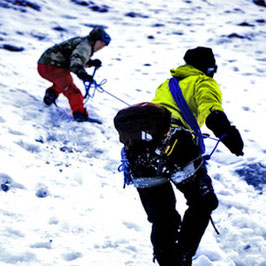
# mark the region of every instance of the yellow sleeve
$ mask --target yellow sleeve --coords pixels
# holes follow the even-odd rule
[[[214,79],[210,78],[206,80],[201,81],[195,85],[195,101],[197,106],[198,112],[198,117],[197,119],[200,126],[201,126],[205,123],[206,119],[211,112],[211,111],[218,110],[223,111],[222,104],[222,94],[218,85]]]

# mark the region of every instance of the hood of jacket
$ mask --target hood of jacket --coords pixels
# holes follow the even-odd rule
[[[183,65],[176,68],[170,70],[171,75],[178,78],[180,87],[183,95],[192,112],[198,123],[200,127],[204,124],[207,117],[211,111],[215,110],[219,110],[224,111],[221,104],[222,100],[222,94],[218,85],[214,79],[205,75],[203,72],[197,69],[190,65]],[[158,104],[158,105],[166,107],[172,113],[172,117],[178,120],[181,120],[182,123],[189,128],[189,126],[184,119],[178,106],[171,94],[168,83],[169,83],[169,79],[168,79],[157,88],[155,97],[153,98],[152,103]]]
[[[186,65],[179,66],[179,67],[175,69],[171,69],[170,72],[173,77],[178,77],[176,78],[182,79],[191,76],[197,76],[201,75],[202,76],[206,76],[208,78],[203,72],[197,69],[191,65],[186,64]]]

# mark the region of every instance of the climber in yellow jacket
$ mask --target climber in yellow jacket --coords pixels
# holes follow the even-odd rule
[[[191,65],[186,64],[178,67],[177,69],[171,69],[170,72],[173,77],[178,77],[179,81],[179,85],[181,89],[183,95],[190,108],[200,127],[204,124],[207,117],[212,111],[216,110],[223,111],[221,103],[222,99],[222,95],[219,87],[216,81],[212,78],[207,76],[201,71],[197,69]],[[180,119],[184,125],[186,125],[189,127],[182,116],[178,107],[170,91],[168,86],[169,80],[167,80],[157,89],[156,94],[152,101],[154,103],[165,107],[170,110],[174,119]]]
[[[140,198],[149,220],[152,224],[151,241],[153,245],[155,258],[158,262],[160,266],[192,266],[192,258],[195,254],[202,237],[209,222],[212,211],[218,207],[218,200],[214,192],[211,179],[207,173],[206,165],[203,163],[193,175],[183,182],[173,184],[184,194],[187,201],[188,209],[186,210],[182,220],[180,215],[175,208],[176,201],[173,189],[170,180],[159,185],[142,188],[137,188]],[[204,47],[197,47],[186,52],[184,58],[186,64],[171,70],[171,75],[178,78],[180,88],[185,99],[200,127],[204,124],[219,138],[223,137],[221,141],[231,152],[237,156],[243,155],[243,142],[239,132],[229,121],[222,107],[222,94],[218,85],[213,78],[214,74],[217,70],[216,64],[212,49]],[[172,121],[176,126],[180,126],[186,129],[191,129],[183,117],[179,108],[170,91],[169,84],[169,78],[157,88],[155,97],[153,98],[152,103],[165,107],[171,112]],[[188,147],[180,151],[182,156],[191,153]]]

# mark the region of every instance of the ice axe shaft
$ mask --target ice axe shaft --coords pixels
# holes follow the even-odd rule
[[[92,83],[90,81],[88,85],[87,85],[85,81],[84,84],[85,86],[86,92],[83,98],[86,99],[89,93],[89,89],[90,89]],[[92,74],[92,78],[94,78],[96,72],[98,68],[99,67],[95,67],[93,73]]]

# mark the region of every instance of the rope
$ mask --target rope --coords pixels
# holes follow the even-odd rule
[[[128,106],[130,106],[130,104],[129,104],[113,94],[103,89],[102,87],[107,81],[107,79],[103,79],[100,83],[97,83],[94,79],[92,84],[90,81],[89,84],[88,84],[84,82],[84,84],[86,91],[86,96],[87,98],[85,102],[84,103],[86,104],[89,98],[93,98],[95,96],[95,92],[98,91],[99,93],[103,93],[104,92]],[[92,93],[90,95],[89,90],[92,87],[94,89]],[[84,98],[85,100],[85,97]]]
[[[203,137],[205,137],[209,138],[213,140],[216,140],[217,142],[212,151],[209,155],[204,155],[203,157],[205,161],[205,163],[207,163],[206,161],[211,159],[211,157],[216,150],[218,146],[218,145],[223,138],[227,136],[225,133],[224,135],[223,135],[218,139],[213,138],[208,136],[209,135],[203,135]]]
[[[205,147],[202,134],[199,126],[191,110],[183,96],[182,92],[179,85],[178,80],[175,76],[169,80],[169,87],[170,91],[180,110],[184,118],[196,135],[198,136],[200,149],[201,149],[201,153],[204,154],[205,150]]]
[[[125,148],[124,146],[121,150],[121,159],[122,157],[121,162],[122,162],[120,166],[118,168],[118,172],[122,172],[123,170],[124,174],[124,184],[123,188],[125,188],[127,184],[128,185],[132,184],[133,182],[131,178],[130,170],[128,161],[125,150]]]
[[[194,132],[199,138],[200,146],[202,154],[205,152],[205,147],[203,137],[212,139],[213,140],[217,140],[217,142],[211,153],[208,155],[203,156],[205,163],[207,164],[206,160],[209,160],[217,148],[217,147],[220,142],[226,135],[222,135],[218,140],[202,134],[197,122],[187,104],[183,96],[177,80],[176,78],[171,78],[169,84],[170,90],[182,113],[188,123],[191,127]],[[99,84],[94,80],[88,83],[84,81],[85,90],[86,88],[86,93],[83,99],[86,99],[85,104],[86,104],[89,98],[93,98],[97,90],[100,94],[104,92],[128,106],[131,106],[128,103],[111,93],[103,89],[102,87],[107,81],[107,79],[103,79]],[[131,180],[130,170],[127,157],[124,148],[122,148],[121,153],[121,164],[118,168],[118,172],[124,172],[124,187],[133,183],[132,178]],[[91,87],[95,88],[94,89],[91,95],[89,92]],[[175,88],[178,91],[175,94]],[[96,68],[94,72],[95,75]]]
[[[86,99],[89,93],[90,86],[92,85],[92,82],[89,82],[89,80],[87,85],[87,81],[84,81],[84,85],[86,90],[86,94],[84,95],[84,99]],[[98,67],[95,67],[92,75],[92,77],[93,79],[95,75],[97,70],[98,70]]]

